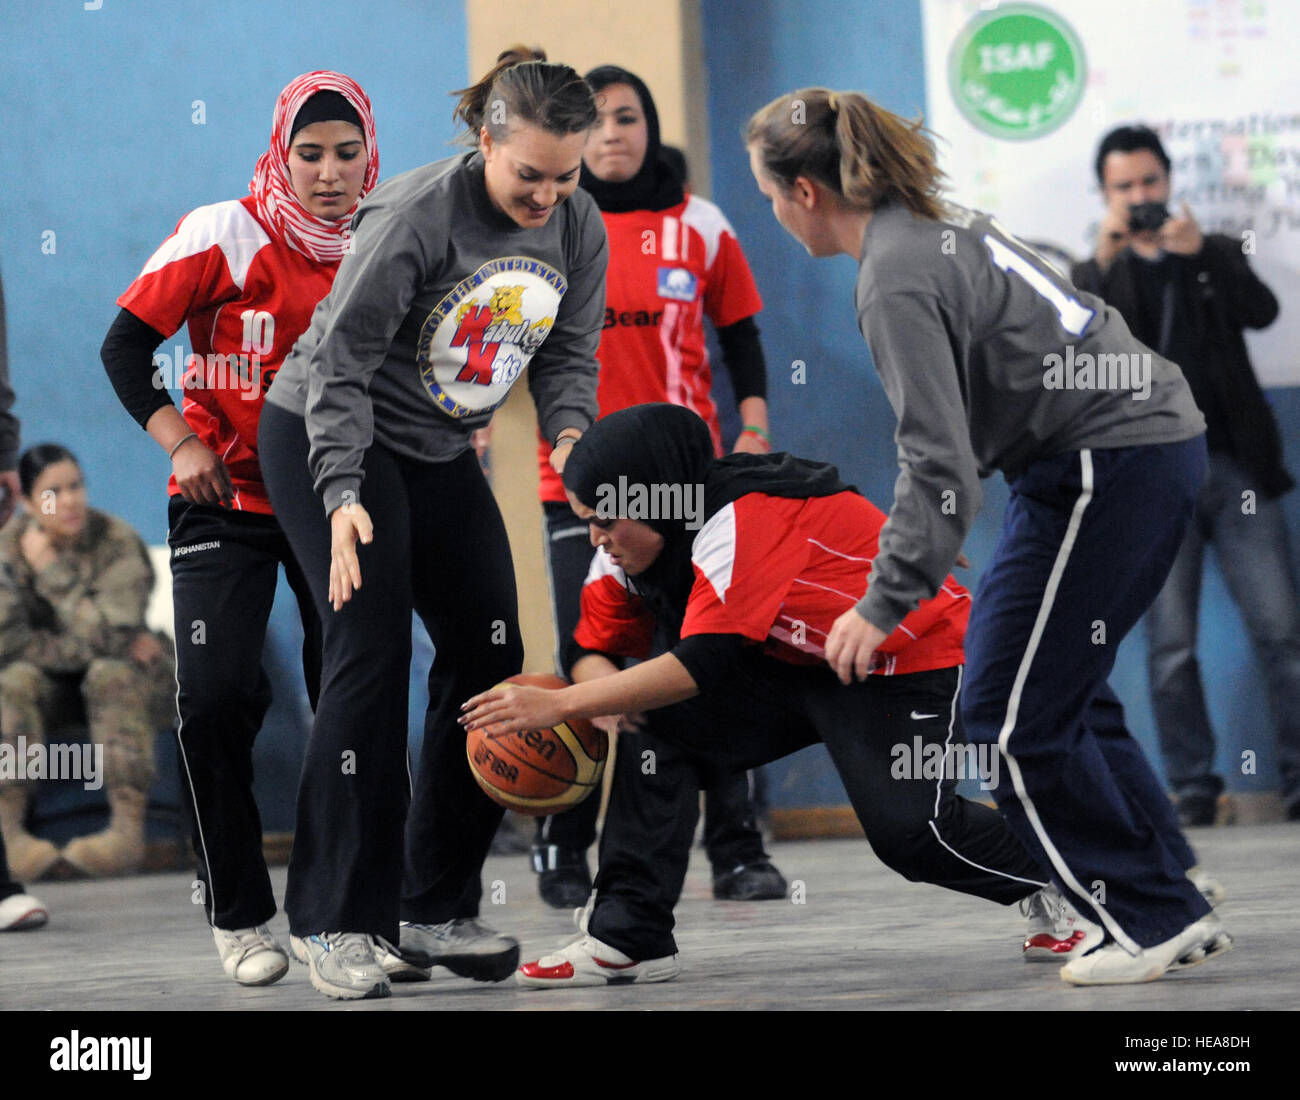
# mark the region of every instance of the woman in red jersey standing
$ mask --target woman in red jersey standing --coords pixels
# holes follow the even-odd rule
[[[257,434],[265,390],[330,287],[349,244],[352,214],[378,178],[378,154],[370,102],[358,83],[339,73],[319,71],[301,75],[282,90],[275,106],[270,146],[258,161],[248,196],[198,208],[183,218],[117,303],[122,307],[103,345],[101,356],[120,400],[171,458],[169,521],[177,661],[180,763],[194,813],[194,842],[204,905],[226,973],[242,985],[269,985],[287,972],[287,955],[265,927],[276,908],[261,848],[261,825],[252,789],[252,746],[272,697],[270,682],[260,663],[263,642],[281,564],[297,599],[304,628],[304,673],[314,706],[320,670],[320,626],[307,585],[270,506],[258,461]],[[154,350],[187,322],[193,351],[182,378],[183,408],[177,411],[155,369]]]

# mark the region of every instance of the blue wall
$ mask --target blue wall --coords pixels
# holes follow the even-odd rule
[[[769,364],[769,390],[774,436],[779,447],[838,464],[846,478],[884,508],[891,502],[896,463],[893,441],[895,422],[857,328],[852,302],[856,265],[848,257],[814,260],[776,224],[750,173],[740,132],[752,112],[779,95],[810,84],[862,91],[889,109],[912,118],[925,108],[920,4],[914,0],[774,2],[770,0],[703,0],[703,15],[712,146],[713,198],[728,213],[751,262],[766,304],[760,322]],[[1263,699],[1263,683],[1216,564],[1207,569],[1201,640],[1208,702],[1219,738],[1219,764],[1232,791],[1276,790],[1272,726]],[[823,750],[817,746],[769,770],[772,802],[778,807],[838,804],[847,800]],[[1112,684],[1126,705],[1132,728],[1154,762],[1159,760],[1147,692],[1144,631],[1141,627],[1121,645]],[[993,547],[1007,493],[1000,476],[985,482],[986,501],[965,548],[975,567],[957,574],[973,590]],[[1294,470],[1300,471],[1300,390],[1271,392]],[[1287,500],[1293,547],[1300,546],[1300,493]],[[1257,752],[1257,775],[1240,775],[1240,753],[1247,748]],[[793,362],[806,363],[806,385],[791,384]],[[1080,172],[1088,172],[1092,149],[1080,149]]]
[[[182,216],[198,205],[245,195],[257,158],[269,142],[272,111],[279,89],[300,73],[323,68],[346,72],[365,88],[374,106],[383,178],[450,154],[452,98],[446,93],[467,84],[465,15],[460,0],[318,0],[310,6],[247,0],[107,0],[94,12],[77,2],[31,4],[24,0],[2,0],[5,60],[0,72],[0,115],[5,121],[7,179],[0,191],[0,267],[5,283],[11,372],[25,444],[52,438],[73,447],[87,471],[92,503],[131,521],[151,544],[165,541],[167,458],[119,405],[99,363],[98,348],[117,310],[115,301]],[[272,623],[268,670],[281,689],[255,753],[259,797],[267,829],[289,829],[306,725],[300,673],[293,658],[301,637],[293,602],[282,592]],[[55,254],[41,252],[44,231],[55,233]],[[194,123],[194,100],[203,100],[205,123]],[[163,349],[188,342],[183,331]]]

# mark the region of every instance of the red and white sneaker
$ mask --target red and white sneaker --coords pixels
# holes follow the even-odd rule
[[[555,952],[521,966],[515,974],[517,984],[527,988],[551,988],[610,985],[670,981],[681,972],[676,955],[645,961],[637,961],[589,935],[582,935]]]
[[[1028,927],[1022,950],[1025,962],[1067,962],[1100,945],[1104,937],[1104,931],[1100,926],[1085,919],[1055,887],[1050,884],[1020,902],[1021,912],[1028,917]]]
[[[43,903],[31,895],[19,893],[0,900],[0,932],[31,930],[44,926],[48,922],[49,914]]]

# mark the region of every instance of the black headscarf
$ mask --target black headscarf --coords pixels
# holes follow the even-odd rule
[[[596,509],[622,476],[629,485],[682,485],[683,499],[699,499],[692,487],[703,485],[701,516],[661,517],[643,520],[665,538],[663,550],[650,568],[633,579],[637,591],[660,622],[670,627],[674,638],[679,630],[693,581],[691,546],[698,527],[686,527],[691,518],[700,526],[728,504],[754,491],[783,498],[804,499],[857,490],[841,481],[836,467],[803,459],[781,452],[770,454],[734,454],[715,459],[709,428],[695,412],[667,402],[632,406],[599,419],[572,447],[563,472],[564,485],[585,506]]]
[[[639,98],[646,121],[648,136],[645,157],[637,174],[629,180],[617,183],[601,181],[584,164],[581,170],[580,185],[591,194],[601,211],[617,213],[639,210],[662,210],[678,205],[684,200],[684,193],[679,177],[662,157],[658,114],[652,97],[643,80],[619,66],[604,65],[590,71],[585,78],[595,94],[609,86],[622,83],[632,88]]]

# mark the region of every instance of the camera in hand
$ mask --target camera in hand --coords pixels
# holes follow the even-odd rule
[[[1133,205],[1129,210],[1129,229],[1130,233],[1147,232],[1158,230],[1170,217],[1167,206],[1160,202],[1146,202]]]

